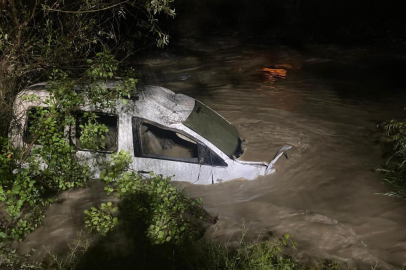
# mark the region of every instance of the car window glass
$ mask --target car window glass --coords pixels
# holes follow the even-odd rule
[[[197,143],[191,139],[173,131],[163,129],[147,123],[142,123],[139,129],[140,134],[141,150],[142,156],[160,158],[165,159],[198,163],[198,154]]]
[[[235,127],[221,116],[210,108],[200,102],[196,100],[194,109],[183,124],[191,129],[212,143],[224,153],[230,157],[234,156],[238,157],[241,153],[241,141],[239,137],[238,133]]]
[[[226,162],[213,151],[205,145],[201,143],[199,143],[199,163],[205,165],[217,166],[226,167],[228,166]]]
[[[104,148],[97,149],[100,152],[113,152],[117,151],[118,145],[117,146],[118,130],[118,120],[117,116],[108,115],[100,113],[95,113],[98,117],[96,119],[97,123],[106,125],[109,131],[103,135],[104,137],[103,141],[104,143]],[[88,118],[82,112],[78,112],[76,115],[75,140],[75,144],[78,149],[85,150],[89,150],[82,147],[80,139],[82,134],[82,130],[79,126],[84,125],[88,122]]]

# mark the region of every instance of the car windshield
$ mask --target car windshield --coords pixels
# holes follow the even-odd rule
[[[191,129],[212,143],[227,155],[230,157],[234,156],[236,157],[240,156],[241,152],[241,148],[240,139],[237,132],[236,128],[221,116],[217,113],[208,107],[196,100],[194,108],[192,112],[183,124]]]

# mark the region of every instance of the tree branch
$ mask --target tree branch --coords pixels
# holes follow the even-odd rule
[[[44,10],[48,11],[64,13],[75,14],[93,13],[102,11],[110,9],[115,7],[129,2],[129,0],[127,0],[104,8],[93,10],[74,11],[70,11],[57,9],[47,8],[44,7]]]
[[[30,16],[24,23],[24,25],[26,25],[33,19],[36,14],[36,12],[35,12],[40,1],[41,0],[36,0]]]
[[[12,19],[14,23],[16,28],[19,27],[20,23],[19,25],[18,14],[17,9],[16,9],[14,0],[10,0],[10,6],[12,10]]]

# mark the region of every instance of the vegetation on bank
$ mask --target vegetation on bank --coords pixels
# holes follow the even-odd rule
[[[388,183],[393,186],[394,190],[385,194],[389,196],[406,198],[406,120],[392,120],[383,124],[384,134],[390,147],[391,147],[392,153],[390,157],[387,161],[385,165],[376,170],[384,174],[384,181]]]

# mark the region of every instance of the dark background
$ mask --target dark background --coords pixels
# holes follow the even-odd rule
[[[406,16],[400,1],[392,0],[381,1],[373,0],[253,0],[175,0],[174,6],[177,14],[176,20],[167,20],[170,36],[174,38],[185,37],[197,37],[201,38],[217,36],[229,36],[250,39],[263,39],[267,41],[276,40],[287,43],[299,44],[309,42],[320,42],[346,44],[395,44],[399,46],[406,46]]]

